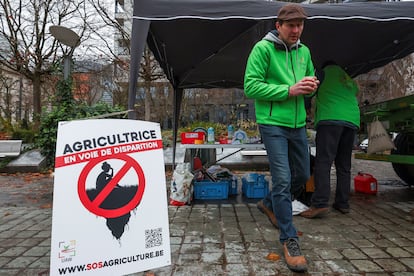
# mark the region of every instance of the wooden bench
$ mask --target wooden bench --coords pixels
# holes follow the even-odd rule
[[[6,156],[14,157],[19,156],[21,151],[22,141],[23,140],[0,140],[0,157],[8,157]]]

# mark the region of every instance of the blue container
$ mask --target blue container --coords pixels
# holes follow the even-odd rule
[[[203,181],[198,181],[194,182],[194,198],[197,199],[228,199],[229,187],[228,181],[221,181],[213,182],[209,180],[201,180]]]
[[[237,177],[234,176],[234,177],[227,180],[228,181],[229,193],[228,191],[230,197],[232,195],[237,195],[238,193],[238,182]]]
[[[263,175],[255,173],[252,173],[242,177],[242,194],[248,198],[264,198],[269,192],[269,184],[267,180],[265,179],[265,175]]]

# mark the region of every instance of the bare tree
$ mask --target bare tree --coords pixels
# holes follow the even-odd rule
[[[12,118],[12,114],[16,112],[16,107],[14,104],[12,91],[17,89],[18,84],[19,86],[19,81],[15,79],[5,76],[0,72],[0,117],[2,117],[7,124],[11,124]]]
[[[124,86],[120,83],[125,82],[126,78],[125,76],[129,76],[129,64],[130,50],[130,36],[132,25],[132,21],[129,14],[128,19],[115,20],[112,14],[104,4],[103,0],[89,0],[94,7],[97,13],[107,25],[113,27],[117,34],[116,38],[119,42],[121,52],[112,51],[111,53],[115,62],[118,78],[119,76],[118,82],[120,87],[128,88],[128,86]],[[162,81],[167,82],[164,74],[155,58],[149,49],[146,47],[142,56],[139,74],[139,82],[142,86],[145,92],[144,103],[144,120],[152,120],[159,116],[153,113],[150,107],[163,105],[159,100],[164,99],[163,94],[165,93],[164,89],[160,89],[156,82]],[[120,1],[115,1],[117,6],[114,8],[119,9]],[[140,110],[136,113],[141,114]],[[130,4],[132,7],[132,0]],[[121,1],[125,4],[125,1]]]
[[[160,98],[155,94],[156,90],[153,82],[162,78],[163,74],[161,71],[159,66],[154,57],[150,51],[148,47],[145,47],[140,69],[140,76],[143,80],[144,87],[145,91],[145,120],[147,121],[151,120],[151,107],[154,105],[153,100]]]
[[[63,55],[72,55],[74,49],[68,47],[61,44],[50,34],[49,27],[53,25],[59,25],[67,27],[75,31],[80,36],[81,50],[83,56],[93,55],[102,57],[103,53],[107,51],[113,38],[100,39],[96,34],[102,31],[106,25],[95,16],[95,12],[87,0],[69,1],[41,0],[0,0],[0,10],[1,14],[0,25],[0,39],[2,39],[2,45],[0,53],[0,64],[5,67],[21,74],[32,82],[33,94],[33,114],[34,120],[38,120],[42,105],[42,84],[50,75],[56,71]]]

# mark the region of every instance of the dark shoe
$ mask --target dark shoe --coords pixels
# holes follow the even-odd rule
[[[264,205],[263,200],[262,200],[258,202],[257,203],[257,207],[261,212],[267,216],[269,220],[272,224],[274,227],[278,229],[278,226],[276,218],[272,211],[270,210]]]
[[[333,208],[343,214],[347,214],[350,213],[350,208],[342,208],[338,206],[338,205],[334,203],[332,206]]]
[[[292,238],[290,238],[283,244],[283,248],[285,260],[289,269],[295,272],[303,272],[307,271],[307,262],[305,258],[302,254],[297,240]]]
[[[329,213],[329,208],[317,208],[312,206],[307,210],[305,211],[300,214],[302,217],[309,218],[319,218],[323,217]]]

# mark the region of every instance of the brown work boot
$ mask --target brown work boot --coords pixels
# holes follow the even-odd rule
[[[263,200],[260,200],[262,201],[257,202],[257,207],[261,212],[267,216],[269,220],[275,228],[279,229],[276,218],[272,211],[270,210],[264,205]]]
[[[325,207],[326,208],[318,208],[311,206],[309,209],[299,214],[303,217],[308,218],[319,218],[323,217],[329,213],[329,208]]]
[[[307,262],[304,256],[302,255],[299,244],[297,240],[292,238],[290,238],[283,244],[283,248],[285,260],[289,269],[295,272],[303,272],[307,271]]]

